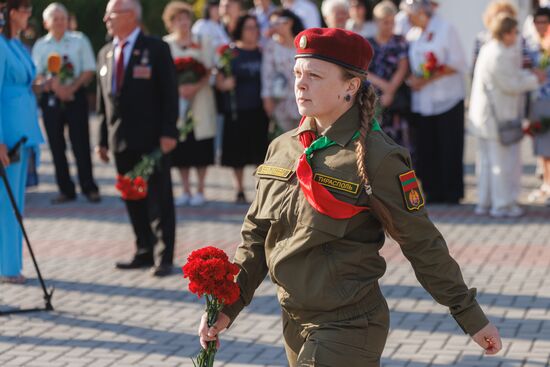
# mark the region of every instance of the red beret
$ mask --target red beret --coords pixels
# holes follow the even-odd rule
[[[299,33],[295,38],[294,43],[297,50],[296,58],[314,58],[333,63],[354,71],[366,74],[374,52],[372,47],[368,41],[359,34],[346,30],[334,28],[309,28]]]

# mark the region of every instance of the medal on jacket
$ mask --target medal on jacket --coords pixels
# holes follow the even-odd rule
[[[322,185],[313,179],[313,172],[311,166],[311,158],[314,151],[324,149],[337,144],[326,136],[322,136],[316,139],[315,134],[311,131],[303,131],[299,137],[300,141],[305,150],[300,159],[296,170],[296,174],[302,191],[308,202],[316,211],[335,219],[348,219],[361,212],[371,209],[368,207],[357,206],[337,199]],[[375,121],[372,131],[380,131],[379,124]],[[358,139],[360,135],[357,131],[352,138],[352,140]],[[301,118],[300,125],[304,122],[305,117]]]

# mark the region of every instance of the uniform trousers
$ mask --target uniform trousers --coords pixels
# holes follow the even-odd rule
[[[175,234],[175,212],[170,171],[170,163],[167,156],[163,156],[160,165],[149,178],[147,196],[144,200],[126,200],[125,203],[136,238],[136,258],[148,260],[153,260],[156,256],[158,265],[173,265]],[[119,174],[124,174],[133,169],[145,153],[133,151],[123,151],[114,155],[116,168]]]
[[[290,367],[333,367],[337,366],[356,367],[379,367],[389,328],[389,311],[386,301],[382,300],[379,305],[372,310],[355,318],[339,321],[316,323],[305,323],[294,320],[283,309],[283,332],[285,344],[285,350]]]
[[[21,275],[22,265],[22,233],[11,204],[3,180],[0,184],[0,276],[9,277]],[[6,174],[18,208],[23,214],[24,202],[24,197],[28,166],[28,161],[30,153],[30,148],[20,149],[20,161],[9,165],[6,169]]]
[[[438,115],[428,116],[413,114],[410,118],[410,130],[412,143],[416,154],[413,156],[416,172],[422,183],[422,187],[428,201],[434,203],[446,203],[457,204],[464,194],[463,171],[464,127],[464,101],[460,102],[448,111]]]
[[[75,185],[71,179],[66,155],[65,126],[67,126],[70,140],[78,171],[79,182],[82,193],[86,194],[99,191],[93,177],[91,157],[89,129],[88,107],[85,90],[81,89],[75,93],[73,101],[60,103],[57,98],[53,106],[49,106],[50,94],[44,94],[41,99],[41,106],[45,128],[53,158],[55,169],[56,181],[60,192],[70,197],[75,197]]]
[[[478,206],[483,208],[496,210],[503,209],[512,205],[516,204],[520,191],[521,166],[520,143],[504,146],[495,140],[478,138],[476,143],[478,144],[476,164],[476,173],[478,180]]]

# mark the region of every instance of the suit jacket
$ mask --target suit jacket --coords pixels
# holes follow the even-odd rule
[[[36,70],[28,52],[20,41],[16,39],[7,40],[4,36],[0,34],[0,144],[6,144],[10,149],[23,135],[28,138],[26,146],[36,146],[44,141],[38,122],[38,114],[36,98],[31,87],[32,83],[36,76]]]
[[[171,55],[169,47],[166,43],[159,39],[147,36],[140,32],[132,49],[120,91],[113,93],[114,57],[113,44],[109,43],[100,50],[97,61],[98,75],[97,89],[98,103],[97,108],[101,123],[99,145],[110,148],[116,154],[127,150],[147,153],[160,146],[160,136],[177,138],[178,134],[176,126],[178,115],[178,93],[175,67]]]

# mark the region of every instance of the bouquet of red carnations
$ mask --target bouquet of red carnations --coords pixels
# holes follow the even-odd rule
[[[204,295],[206,300],[207,323],[210,328],[217,320],[219,313],[224,305],[230,305],[237,301],[240,295],[240,288],[235,282],[235,276],[239,273],[240,269],[238,266],[230,262],[227,255],[223,250],[210,246],[192,252],[188,257],[187,262],[183,267],[184,278],[189,278],[189,290],[200,298]],[[196,367],[213,367],[214,359],[217,350],[216,341],[210,341],[208,345],[207,349],[202,349],[199,354],[193,362]]]
[[[205,76],[207,75],[207,70],[205,66],[199,61],[192,57],[178,57],[180,58],[175,58],[174,62],[177,74],[178,80],[178,85],[197,83]]]
[[[223,71],[225,77],[230,77],[233,75],[231,66],[231,62],[239,55],[235,49],[234,44],[227,44],[219,47],[216,52],[218,59],[218,68]],[[231,116],[233,120],[237,120],[237,110],[236,101],[235,90],[229,91],[230,102]]]
[[[162,155],[161,149],[157,149],[151,153],[142,157],[141,161],[137,163],[131,171],[123,175],[117,175],[117,180],[115,185],[116,189],[120,191],[122,199],[131,201],[134,200],[141,200],[147,197],[147,181],[154,171],[160,162]]]
[[[421,76],[425,79],[432,77],[435,72],[442,71],[445,65],[440,65],[436,55],[432,52],[427,52],[425,55],[425,62],[420,65]]]
[[[179,57],[174,60],[178,81],[178,85],[192,84],[197,83],[207,75],[208,71],[204,65],[196,59],[192,57]],[[179,116],[178,127],[180,134],[178,141],[185,141],[188,135],[194,128],[192,119],[188,110],[189,108],[190,101],[180,98],[179,103]]]
[[[233,44],[226,44],[219,47],[216,52],[218,57],[218,65],[224,72],[225,76],[232,76],[231,61],[238,56],[238,54]]]

